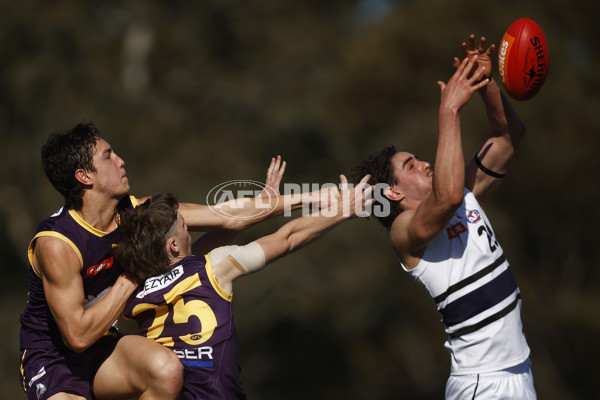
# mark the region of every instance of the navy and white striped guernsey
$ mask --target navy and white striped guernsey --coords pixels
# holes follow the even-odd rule
[[[472,193],[466,189],[463,202],[445,229],[426,249],[422,259],[414,269],[406,271],[427,289],[441,315],[441,320],[448,337],[445,346],[451,357],[451,372],[453,375],[492,372],[518,365],[527,359],[530,351],[524,335],[520,316],[521,300],[519,289],[500,245],[483,210]]]

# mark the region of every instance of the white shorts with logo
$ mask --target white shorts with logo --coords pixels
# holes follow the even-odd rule
[[[470,399],[483,400],[536,400],[537,398],[530,366],[530,361],[529,360],[519,365],[505,370],[488,373],[464,375],[451,375],[447,381],[445,395],[445,400],[466,400]]]

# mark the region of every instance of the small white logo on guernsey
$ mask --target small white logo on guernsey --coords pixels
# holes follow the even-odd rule
[[[144,289],[135,297],[142,298],[146,295],[161,289],[168,286],[179,278],[183,273],[183,266],[179,265],[174,268],[170,271],[162,275],[150,278],[147,279],[144,284]]]
[[[474,223],[479,221],[481,217],[479,211],[477,210],[471,210],[467,212],[467,219],[469,223]]]
[[[60,209],[50,216],[52,217],[56,217],[60,215],[64,207],[61,207]]]

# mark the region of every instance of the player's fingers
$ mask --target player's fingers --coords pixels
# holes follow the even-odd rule
[[[281,165],[278,171],[278,175],[280,179],[283,175],[285,171],[287,165],[286,161],[282,161],[281,164]]]
[[[457,68],[457,69],[455,72],[455,76],[460,77],[462,74],[465,68],[465,67],[469,60],[469,57],[465,57],[461,62]]]
[[[469,37],[469,49],[471,50],[475,50],[475,35],[473,34],[472,33]]]
[[[473,68],[473,66],[476,61],[476,57],[472,56],[474,57],[468,57],[464,60],[463,61],[457,70],[458,75],[459,79],[467,79]]]
[[[480,39],[480,41],[478,51],[481,54],[485,52],[485,48],[486,38],[482,36]]]
[[[341,189],[346,189],[348,185],[348,182],[346,176],[344,174],[340,174],[340,177]]]
[[[472,86],[473,92],[478,90],[482,88],[487,85],[490,81],[490,80],[491,79],[487,78],[485,79],[484,79],[478,83]]]
[[[363,189],[367,184],[367,183],[371,176],[368,174],[364,176],[356,186],[356,190],[358,191],[362,191]]]
[[[364,204],[365,205],[364,210],[365,208],[365,215],[362,216],[365,217],[369,219],[371,219],[371,213],[368,211],[372,211],[372,207],[375,203],[375,199],[376,200],[373,196],[373,198],[367,199]]]
[[[274,163],[273,168],[274,171],[278,171],[280,167],[281,161],[281,157],[282,156],[278,155],[277,156]]]
[[[460,61],[458,57],[454,57],[453,64],[453,65],[456,69],[460,64]]]
[[[469,80],[469,84],[470,83],[476,82],[483,78],[487,70],[485,66],[480,66],[473,74]]]
[[[463,42],[461,45],[462,55],[463,53],[463,58],[466,58],[468,54],[467,42]]]
[[[272,158],[269,166],[267,170],[267,176],[269,176],[271,175],[275,165],[276,161],[276,159],[274,158]]]
[[[366,198],[373,193],[374,189],[374,186],[372,185],[368,185],[362,192],[363,198]]]

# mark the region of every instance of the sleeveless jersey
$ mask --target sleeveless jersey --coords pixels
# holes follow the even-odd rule
[[[239,379],[240,368],[238,357],[238,346],[233,316],[232,297],[220,288],[213,273],[209,255],[184,257],[170,272],[147,279],[138,291],[124,313],[125,318],[136,320],[142,334],[173,350],[184,365],[184,382],[183,395],[189,399],[222,399],[226,400],[245,399],[246,395]]]
[[[88,224],[73,210],[69,210],[63,207],[40,224],[36,234],[30,243],[28,253],[30,264],[33,265],[33,252],[36,239],[40,237],[55,237],[67,243],[79,257],[85,297],[84,307],[88,307],[107,293],[122,272],[121,268],[114,263],[113,256],[113,250],[119,239],[119,232],[118,228],[109,233],[103,232],[94,228]],[[28,300],[24,313],[20,316],[21,326],[20,336],[21,344],[21,349],[34,348],[64,348],[60,332],[47,303],[41,278],[30,265],[29,272],[29,285]],[[127,196],[119,202],[117,208],[119,215],[131,209],[137,205],[137,200],[132,196]]]
[[[463,202],[445,229],[426,249],[422,259],[414,269],[407,272],[427,289],[441,315],[441,320],[448,337],[445,346],[451,357],[451,373],[455,375],[492,372],[518,365],[529,357],[529,349],[523,331],[520,314],[521,300],[519,289],[500,245],[495,236],[488,218],[472,193],[466,189]]]

